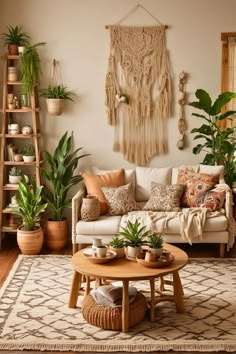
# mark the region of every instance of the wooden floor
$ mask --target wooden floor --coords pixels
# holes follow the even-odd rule
[[[20,254],[16,241],[15,235],[8,234],[2,241],[2,247],[0,251],[0,287],[1,287],[19,254]],[[193,246],[182,244],[176,245],[184,250],[188,255],[190,257],[194,258],[198,258],[219,257],[219,245],[212,244],[198,245],[193,245]],[[45,246],[42,251],[42,254],[58,254],[62,255],[64,254],[68,255],[72,254],[72,248],[70,244],[65,250],[58,252],[50,252]],[[230,251],[226,253],[226,257],[232,258],[236,258],[236,244]],[[23,351],[1,351],[1,353],[8,354],[19,354]],[[62,352],[55,352],[57,351],[49,352],[45,352],[44,350],[43,354],[61,354]],[[42,351],[27,351],[31,354],[42,354]],[[187,354],[190,352],[175,352],[171,351],[172,354]],[[69,352],[63,352],[65,354],[75,354],[79,352]],[[163,354],[168,352],[158,352],[159,354]],[[88,352],[80,354],[89,354]],[[191,352],[193,354],[197,352]],[[215,354],[212,351],[211,354]],[[124,354],[123,352],[120,354]]]

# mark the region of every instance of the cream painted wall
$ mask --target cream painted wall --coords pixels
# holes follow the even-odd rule
[[[1,16],[0,33],[4,30],[6,25],[22,25],[24,30],[30,34],[33,42],[46,41],[48,46],[39,50],[42,61],[43,75],[41,81],[41,87],[47,85],[51,62],[54,57],[60,61],[62,75],[64,84],[78,93],[79,97],[75,104],[69,103],[65,113],[60,117],[55,118],[48,115],[45,108],[45,101],[41,101],[41,112],[42,148],[52,151],[55,147],[58,140],[65,131],[74,131],[74,141],[76,147],[83,146],[83,153],[91,153],[91,157],[81,160],[80,169],[86,169],[92,164],[102,168],[134,167],[130,163],[124,160],[121,154],[112,152],[113,138],[113,128],[107,124],[104,102],[104,84],[107,67],[109,48],[109,31],[105,29],[105,24],[113,24],[120,20],[138,1],[132,0],[1,0],[0,7]],[[192,164],[201,160],[192,154],[193,138],[189,131],[199,124],[191,115],[192,107],[186,107],[186,121],[187,125],[186,140],[186,148],[181,151],[176,148],[178,109],[177,99],[178,91],[178,75],[183,70],[189,75],[186,89],[190,101],[194,99],[194,93],[197,88],[205,88],[212,96],[216,97],[220,91],[221,59],[221,47],[220,36],[221,32],[235,31],[236,0],[142,0],[138,2],[146,7],[159,21],[169,26],[166,37],[170,58],[173,82],[173,115],[168,121],[168,153],[163,156],[158,156],[152,159],[149,166],[157,166],[161,167],[169,165]],[[144,11],[139,9],[122,23],[128,25],[155,25],[156,21]]]

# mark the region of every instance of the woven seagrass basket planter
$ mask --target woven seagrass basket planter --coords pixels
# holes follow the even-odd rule
[[[95,301],[91,295],[87,295],[82,303],[82,314],[85,320],[89,323],[95,326],[103,329],[116,330],[122,330],[122,307],[115,307],[103,306],[97,305]],[[134,302],[129,305],[129,327],[132,327],[141,322],[144,318],[146,313],[147,307],[147,302],[145,296],[139,292],[138,292]]]

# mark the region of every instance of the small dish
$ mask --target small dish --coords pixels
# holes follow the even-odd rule
[[[145,267],[152,268],[160,268],[169,266],[175,259],[173,255],[170,253],[169,253],[165,256],[160,256],[162,257],[157,260],[159,261],[151,262],[145,261],[144,256],[145,258],[145,254],[146,253],[142,252],[137,255],[136,259],[138,263]]]
[[[113,251],[108,250],[107,253],[106,257],[99,257],[92,255],[94,254],[94,250],[91,249],[93,248],[86,248],[83,252],[83,253],[92,263],[99,264],[107,263],[108,262],[117,256],[117,253]]]

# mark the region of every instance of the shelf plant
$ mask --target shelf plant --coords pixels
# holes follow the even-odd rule
[[[26,162],[30,162],[34,161],[35,157],[35,148],[33,144],[26,144],[26,145],[21,147],[19,150],[19,151],[22,155],[24,161]]]
[[[40,58],[38,52],[38,47],[46,45],[46,42],[40,42],[33,45],[26,47],[25,51],[20,55],[20,59],[22,68],[22,94],[29,96],[33,95],[34,88],[39,79],[41,72],[41,65]]]
[[[18,25],[14,27],[10,25],[5,28],[7,28],[7,32],[2,33],[2,37],[1,37],[4,42],[4,46],[8,46],[8,50],[9,54],[16,55],[18,54],[18,47],[21,46],[25,46],[29,45],[30,36],[26,33],[22,31],[22,27]]]
[[[22,225],[18,228],[17,233],[17,241],[20,248],[23,254],[38,254],[42,248],[43,240],[43,233],[42,229],[40,225],[40,217],[47,207],[47,203],[43,203],[42,198],[42,194],[43,186],[37,186],[36,181],[33,176],[29,184],[27,179],[23,176],[22,181],[19,182],[17,202],[18,206],[14,209],[13,213],[18,216],[22,219]]]
[[[22,178],[22,171],[19,169],[15,167],[17,166],[14,166],[10,169],[9,174],[9,183],[14,184],[18,184]]]
[[[73,96],[76,96],[76,93],[74,91],[70,91],[67,87],[59,84],[60,85],[50,85],[46,88],[42,89],[40,89],[40,96],[46,98],[47,106],[48,113],[54,116],[57,116],[62,114],[63,113],[65,101],[68,100],[73,101]]]
[[[59,229],[56,233],[60,236],[61,244],[58,249],[64,248],[68,238],[68,222],[64,215],[64,212],[67,207],[70,207],[72,198],[68,197],[68,193],[71,188],[80,182],[82,178],[80,174],[75,175],[79,160],[90,155],[88,154],[78,155],[78,153],[82,148],[72,151],[72,146],[73,132],[69,136],[67,131],[60,139],[58,144],[53,154],[47,151],[44,152],[44,157],[48,167],[41,168],[42,175],[45,179],[44,197],[46,198],[51,216],[50,220],[47,220],[45,228],[46,230],[46,240],[48,245],[50,242],[50,229],[52,225]],[[62,228],[64,228],[66,235],[62,237]]]
[[[225,92],[219,95],[217,99],[213,103],[209,94],[202,89],[198,89],[195,94],[198,101],[191,102],[189,105],[203,111],[205,114],[192,113],[192,115],[204,121],[204,123],[198,128],[192,129],[191,133],[198,134],[194,136],[194,140],[201,139],[202,142],[196,145],[193,149],[193,153],[197,155],[203,152],[205,155],[202,163],[208,165],[224,165],[224,170],[226,183],[232,188],[233,182],[236,181],[236,166],[234,153],[236,149],[236,139],[234,136],[235,128],[230,128],[222,129],[220,125],[221,122],[226,119],[230,119],[230,116],[236,114],[235,110],[229,110],[222,113],[222,108],[229,102],[236,97],[236,93],[232,92]]]

